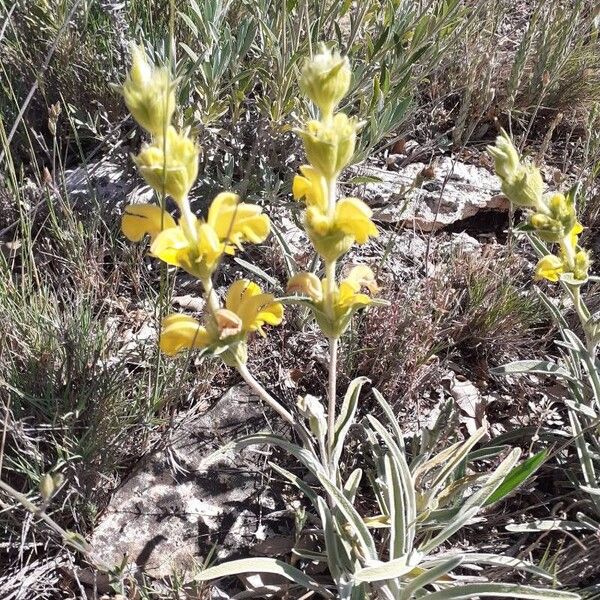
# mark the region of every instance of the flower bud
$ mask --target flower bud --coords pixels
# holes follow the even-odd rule
[[[187,132],[179,133],[172,127],[168,128],[166,138],[158,137],[152,145],[146,145],[135,159],[137,165],[141,173],[149,185],[159,193],[171,196],[178,204],[187,196],[197,177],[198,169],[199,149],[193,140],[189,138]]]
[[[502,179],[510,179],[515,177],[521,165],[519,155],[511,139],[503,129],[501,135],[496,138],[495,146],[488,146],[488,152],[494,158],[496,174]]]
[[[303,139],[307,156],[310,163],[327,178],[336,177],[344,167],[348,165],[354,153],[356,140],[356,133],[360,124],[354,119],[348,118],[346,114],[341,113],[336,115],[330,123],[324,123],[320,121],[309,121],[306,125],[306,129],[297,131]]]
[[[538,168],[531,164],[525,164],[521,163],[518,152],[507,133],[503,130],[501,135],[497,137],[495,146],[488,146],[488,151],[494,159],[496,173],[502,181],[502,191],[515,206],[535,208],[539,208],[541,204],[544,186],[542,177]]]
[[[317,276],[313,273],[305,272],[300,272],[290,278],[287,285],[287,291],[291,293],[298,293],[303,294],[311,298],[315,302],[321,302],[323,298],[323,291],[321,282]]]
[[[150,63],[144,49],[135,45],[132,50],[132,66],[125,82],[121,89],[127,108],[139,125],[155,136],[163,135],[172,118],[176,106],[175,93],[175,84],[166,68],[158,68]]]
[[[305,397],[298,397],[297,404],[298,409],[302,416],[308,420],[310,429],[314,436],[318,439],[324,438],[327,428],[327,424],[323,405],[317,397],[307,394]]]
[[[536,231],[540,238],[548,242],[558,242],[564,239],[574,228],[577,223],[576,211],[573,203],[568,201],[564,195],[560,194],[554,194],[543,199],[543,205],[544,213],[536,213],[531,216],[529,220],[530,224]]]
[[[573,273],[574,278],[583,281],[587,280],[590,266],[591,263],[589,253],[584,250],[579,250],[575,256],[575,263]]]
[[[351,77],[350,65],[347,57],[342,57],[337,50],[333,52],[322,43],[318,53],[304,63],[299,82],[302,92],[319,107],[322,117],[327,120],[331,118],[336,107],[348,91]]]

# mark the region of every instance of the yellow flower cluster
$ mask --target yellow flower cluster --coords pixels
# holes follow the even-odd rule
[[[544,185],[540,171],[535,165],[522,162],[509,136],[503,131],[496,141],[496,145],[488,147],[488,151],[494,159],[496,172],[502,182],[502,191],[514,205],[530,211],[527,229],[536,233],[541,240],[559,245],[558,254],[549,254],[540,259],[536,267],[536,277],[554,282],[563,279],[572,285],[580,285],[587,280],[590,263],[589,253],[578,245],[579,236],[583,230],[583,226],[578,222],[574,199],[570,193],[566,196],[560,193],[544,194]]]
[[[372,271],[367,265],[359,265],[352,268],[347,277],[341,280],[338,286],[336,282],[333,288],[331,302],[332,310],[330,311],[326,298],[329,288],[329,283],[326,277],[321,281],[314,273],[302,272],[295,275],[289,280],[287,288],[288,292],[299,294],[308,299],[308,305],[312,308],[315,318],[324,334],[330,338],[339,338],[346,328],[353,314],[358,310],[373,304],[377,304],[377,301],[361,291],[364,287],[372,293],[378,293],[379,289]]]
[[[283,305],[277,302],[272,294],[263,293],[258,285],[246,279],[235,281],[229,288],[226,297],[225,308],[219,308],[202,324],[190,316],[181,314],[171,314],[164,319],[160,340],[160,349],[169,356],[188,349],[202,349],[221,356],[226,363],[235,366],[238,361],[246,363],[246,341],[249,333],[257,331],[264,336],[263,325],[279,325],[283,318]]]
[[[320,120],[310,120],[297,132],[303,140],[309,164],[301,167],[293,182],[294,199],[305,201],[304,227],[315,249],[325,263],[326,278],[321,282],[314,274],[300,273],[289,281],[288,291],[305,293],[317,321],[325,334],[331,338],[338,338],[347,327],[351,314],[359,307],[371,304],[370,297],[360,293],[361,284],[354,284],[354,276],[337,285],[335,281],[335,263],[354,243],[361,244],[378,235],[378,231],[371,219],[372,212],[364,202],[356,198],[336,199],[337,177],[350,161],[354,153],[359,122],[342,113],[335,114],[335,110],[348,91],[351,79],[350,65],[347,58],[321,44],[319,52],[302,67],[300,89],[320,110]],[[376,285],[368,285],[373,292]]]
[[[169,315],[164,319],[160,344],[162,351],[169,355],[188,349],[201,348],[220,355],[229,364],[238,364],[246,361],[245,343],[249,332],[261,331],[264,324],[278,325],[282,320],[283,308],[270,294],[264,294],[256,284],[246,280],[236,281],[229,290],[224,309],[213,291],[212,276],[224,254],[234,255],[244,242],[261,243],[270,234],[270,221],[259,206],[243,203],[234,193],[224,192],[217,195],[210,206],[206,220],[198,218],[191,211],[188,195],[198,176],[199,149],[187,128],[179,131],[170,123],[176,107],[175,86],[166,68],[158,68],[151,64],[143,50],[136,47],[132,53],[132,67],[122,88],[125,101],[133,117],[152,137],[134,160],[145,180],[159,195],[172,197],[179,209],[180,217],[177,221],[160,206],[149,204],[133,204],[126,207],[122,220],[122,232],[131,241],[141,241],[147,234],[151,241],[150,253],[168,264],[181,268],[201,281],[207,295],[208,312],[202,325],[190,316],[179,314]]]

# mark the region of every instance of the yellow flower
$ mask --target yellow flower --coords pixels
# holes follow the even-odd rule
[[[319,107],[323,117],[329,118],[341,100],[346,94],[349,88],[351,76],[350,66],[347,57],[341,57],[338,51],[333,52],[321,43],[319,53],[303,64],[299,85],[303,93]]]
[[[562,259],[553,255],[547,255],[538,261],[535,271],[535,275],[536,279],[545,279],[552,282],[556,282],[559,281],[560,277],[565,271],[564,264]]]
[[[263,293],[258,285],[246,279],[242,279],[233,283],[228,290],[226,297],[226,309],[236,314],[241,319],[241,331],[245,334],[256,331],[264,336],[263,325],[279,325],[283,318],[283,306],[280,302],[276,302],[273,294]]]
[[[315,206],[308,206],[305,217],[305,226],[312,243],[319,254],[327,261],[334,261],[347,251],[353,243],[364,244],[372,237],[378,237],[378,231],[371,219],[372,212],[366,204],[357,198],[344,198],[336,203],[334,214],[332,218]]]
[[[203,222],[190,213],[186,220],[180,219],[179,223],[157,206],[147,205],[132,205],[127,208],[122,223],[122,229],[125,235],[133,241],[139,241],[148,233],[153,241],[150,250],[152,254],[168,264],[182,268],[191,274],[205,280],[214,272],[223,254],[235,254],[236,248],[240,249],[245,241],[256,243],[264,241],[270,232],[270,221],[260,207],[239,202],[239,197],[233,193],[223,192],[216,196],[209,209],[207,222]]]
[[[263,329],[264,324],[279,325],[283,318],[283,305],[277,302],[272,294],[263,293],[258,285],[244,278],[233,283],[227,292],[225,308],[217,309],[213,315],[208,316],[206,324],[202,324],[190,316],[177,314],[167,316],[163,321],[160,342],[161,351],[170,356],[185,350],[198,349],[207,349],[216,354],[220,354],[227,363],[237,360],[245,361],[245,344],[249,334],[256,331],[265,336]]]
[[[372,294],[376,294],[379,290],[372,270],[367,265],[359,265],[352,268],[347,277],[341,280],[339,287],[336,283],[332,298],[327,297],[329,287],[327,279],[320,280],[312,273],[298,273],[289,280],[287,288],[288,292],[302,294],[309,297],[308,305],[312,310],[316,320],[326,336],[337,338],[345,331],[353,314],[358,310],[377,302],[361,290],[366,287]],[[308,301],[301,301],[304,305]]]
[[[129,205],[125,208],[125,212],[122,218],[121,228],[124,235],[131,241],[138,242],[142,240],[145,235],[149,235],[152,241],[164,229],[176,227],[176,223],[172,216],[160,207],[156,205],[142,203]]]
[[[304,165],[300,167],[301,174],[294,177],[292,189],[293,195],[296,200],[304,199],[308,207],[313,206],[317,208],[322,212],[327,212],[326,183],[325,179],[319,171],[310,165]]]
[[[175,84],[166,68],[157,68],[149,62],[148,58],[143,48],[134,46],[132,50],[132,64],[131,69],[121,90],[128,109],[139,125],[155,136],[163,135],[164,131],[171,121],[175,108]]]
[[[312,120],[307,123],[304,129],[297,131],[304,141],[305,149],[309,162],[327,178],[336,177],[349,162],[354,154],[356,139],[356,133],[360,125],[356,120],[348,117],[344,113],[339,113],[329,122],[325,122]]]
[[[169,126],[165,137],[159,135],[151,145],[146,145],[135,159],[136,164],[147,183],[156,191],[161,194],[170,195],[179,205],[185,200],[197,177],[198,171],[199,149],[195,142],[190,138],[188,130],[178,133],[174,127]]]

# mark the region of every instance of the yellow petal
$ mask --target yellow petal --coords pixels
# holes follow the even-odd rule
[[[377,293],[379,290],[374,274],[371,268],[366,265],[355,265],[350,271],[345,281],[350,281],[356,283],[360,289],[362,287],[366,287],[372,293]]]
[[[367,306],[373,302],[367,294],[357,293],[359,287],[354,281],[343,280],[340,284],[338,293],[335,304],[337,308],[344,310],[355,307],[358,308],[365,306]]]
[[[226,300],[226,308],[236,313],[242,321],[242,327],[243,331],[248,332],[259,330],[265,324],[278,325],[283,320],[283,306],[274,300],[273,294],[264,294],[258,285],[246,279],[235,281],[230,287],[227,293]]]
[[[292,191],[295,199],[299,200],[303,198],[305,199],[307,206],[313,206],[317,208],[322,212],[327,212],[327,202],[325,194],[325,179],[319,171],[310,165],[305,165],[300,168],[302,175],[296,175],[294,178]]]
[[[191,254],[193,250],[181,227],[177,226],[172,228],[166,229],[157,235],[152,244],[150,250],[153,255],[168,264],[184,268],[189,269],[191,265]]]
[[[547,255],[538,261],[535,271],[535,275],[536,279],[546,279],[552,282],[556,282],[560,279],[560,275],[565,271],[563,261],[559,257],[552,255]]]
[[[320,280],[315,274],[307,272],[300,272],[290,278],[287,285],[287,291],[291,293],[298,293],[306,295],[316,302],[321,302],[323,298],[323,288]]]
[[[122,218],[121,228],[124,235],[131,241],[137,242],[142,240],[145,235],[149,235],[152,240],[163,230],[176,227],[175,221],[170,214],[163,210],[160,206],[149,204],[133,204],[126,207],[125,212]]]
[[[226,297],[226,308],[238,314],[241,306],[245,299],[262,293],[261,288],[255,283],[247,279],[242,279],[234,282],[228,289]]]
[[[378,236],[378,231],[371,219],[372,212],[366,204],[360,200],[355,198],[344,198],[337,203],[335,214],[335,225],[344,232],[353,236],[358,244],[362,244],[368,241],[369,237],[374,237]]]
[[[225,246],[219,239],[217,234],[213,228],[206,223],[197,223],[198,239],[198,249],[197,247],[198,257],[195,263],[202,264],[207,272],[212,272],[217,266],[222,255],[226,250]]]
[[[160,340],[160,348],[163,353],[172,356],[184,350],[203,348],[208,346],[214,341],[204,326],[193,318],[189,316],[181,314],[173,314],[163,318]]]
[[[239,203],[239,197],[233,193],[223,192],[214,199],[209,210],[208,223],[216,232],[220,240],[229,242],[238,246],[246,240],[256,244],[264,241],[270,232],[270,223],[268,217],[262,213],[260,206],[244,203]]]

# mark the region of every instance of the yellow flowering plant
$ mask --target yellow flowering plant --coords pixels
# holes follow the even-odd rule
[[[500,374],[530,373],[550,375],[564,379],[570,398],[565,400],[583,479],[580,489],[587,497],[587,505],[595,512],[594,519],[600,518],[600,445],[597,434],[597,415],[600,410],[600,363],[597,356],[597,350],[600,343],[600,317],[592,314],[582,296],[581,289],[587,282],[600,280],[589,272],[592,264],[590,252],[580,245],[579,238],[585,227],[578,221],[575,200],[578,188],[573,188],[566,195],[559,192],[545,193],[541,173],[537,167],[522,160],[508,135],[503,131],[489,151],[495,162],[496,172],[502,182],[502,189],[514,205],[528,211],[527,221],[516,230],[525,233],[539,257],[535,270],[535,278],[560,285],[565,293],[564,304],[571,305],[579,320],[583,336],[579,336],[569,325],[559,306],[540,290],[535,290],[560,333],[562,364],[549,360],[529,360],[510,363],[497,370]],[[581,515],[582,528],[588,527],[597,534],[597,529],[586,516]]]
[[[361,424],[356,422],[360,393],[367,380],[359,377],[349,384],[340,407],[336,399],[338,343],[356,311],[381,304],[375,274],[367,264],[353,265],[338,279],[338,260],[355,244],[364,244],[379,234],[366,203],[354,197],[338,199],[338,176],[353,158],[359,121],[335,111],[349,89],[351,73],[348,59],[322,45],[318,53],[303,64],[299,86],[319,110],[319,119],[308,121],[296,131],[304,141],[308,162],[294,178],[292,195],[305,205],[303,225],[322,263],[321,273],[297,272],[287,283],[288,297],[277,298],[246,278],[231,283],[222,302],[213,288],[213,275],[223,257],[241,251],[245,243],[262,243],[270,233],[270,221],[259,207],[242,202],[234,193],[223,191],[213,199],[205,219],[193,214],[188,199],[198,173],[199,148],[188,129],[178,130],[170,123],[175,111],[174,86],[165,69],[152,66],[142,49],[134,49],[132,68],[122,90],[131,114],[152,137],[134,159],[142,176],[162,200],[159,204],[134,204],[125,208],[121,229],[127,238],[138,243],[148,236],[152,255],[171,266],[181,268],[199,280],[206,297],[206,308],[200,320],[186,314],[170,314],[163,318],[159,342],[161,351],[168,356],[190,351],[217,357],[238,370],[248,386],[290,425],[301,445],[275,435],[259,433],[236,440],[220,451],[258,444],[277,445],[301,461],[321,487],[318,492],[298,476],[273,463],[273,469],[300,489],[321,519],[322,552],[310,555],[328,564],[332,582],[321,582],[292,565],[272,558],[240,559],[205,569],[195,577],[200,582],[238,573],[273,572],[322,597],[343,600],[413,598],[438,592],[464,590],[449,572],[469,557],[460,553],[443,562],[430,554],[487,503],[499,501],[516,486],[505,482],[518,470],[522,482],[523,465],[516,466],[521,451],[513,450],[493,473],[477,476],[480,487],[469,496],[454,478],[465,465],[469,452],[484,435],[484,427],[463,444],[456,444],[441,457],[431,456],[431,448],[424,445],[410,463],[394,412],[377,391],[372,391],[386,418],[386,425],[370,414]],[[256,380],[247,368],[248,338],[252,333],[265,334],[264,327],[282,324],[285,302],[307,306],[329,343],[328,405],[312,394],[299,398],[295,409],[289,410]],[[362,518],[354,503],[363,476],[359,467],[347,477],[339,465],[351,426],[360,427],[376,474],[371,478],[372,496],[377,498],[378,514]],[[469,587],[470,596],[489,595],[543,600],[549,597],[540,588],[486,583],[485,588]],[[435,471],[435,486],[426,493],[418,488],[424,473]],[[493,564],[503,558],[488,554],[471,556],[471,563]],[[165,211],[163,199],[169,195],[179,208],[177,218]],[[371,529],[389,529],[389,543],[379,543]],[[525,561],[516,561],[514,567],[548,575]],[[551,597],[557,600],[576,599],[576,595],[556,591]],[[438,511],[441,501],[456,501],[451,511]],[[551,213],[565,224],[565,215]]]

